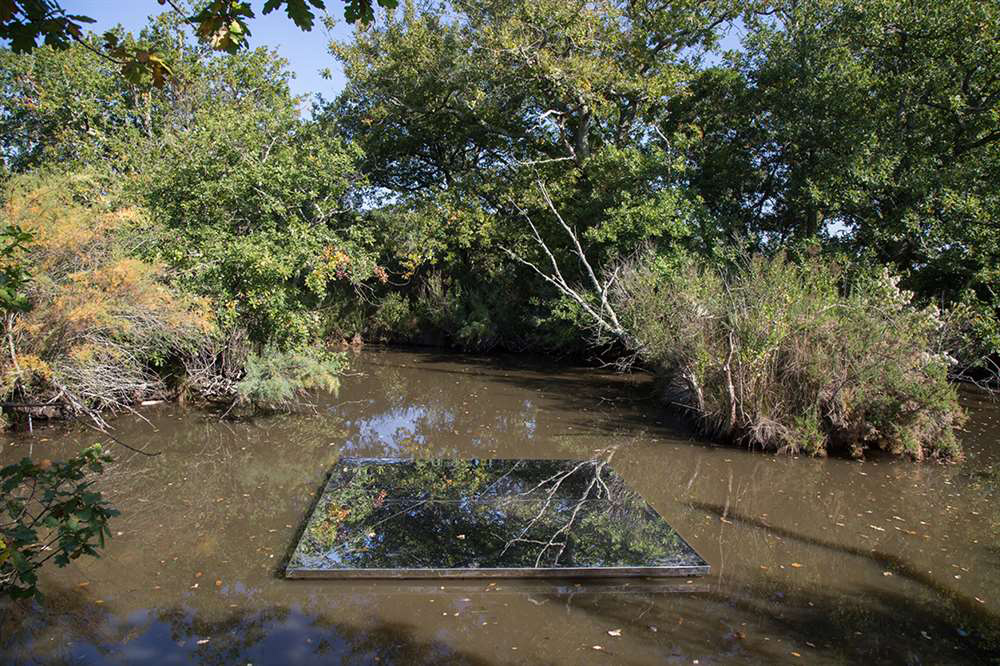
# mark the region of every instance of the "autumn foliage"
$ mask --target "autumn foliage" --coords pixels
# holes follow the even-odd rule
[[[27,264],[32,277],[26,290],[30,305],[26,312],[6,314],[4,353],[0,362],[0,390],[7,402],[22,403],[36,413],[63,412],[77,413],[89,409],[119,409],[146,398],[162,395],[167,389],[164,373],[151,370],[165,367],[204,343],[214,332],[214,322],[206,300],[182,293],[169,285],[164,266],[136,258],[138,248],[148,236],[146,215],[140,209],[119,209],[102,201],[93,184],[82,178],[59,177],[19,179],[12,187],[2,212],[3,222],[21,227],[34,237],[21,260]]]

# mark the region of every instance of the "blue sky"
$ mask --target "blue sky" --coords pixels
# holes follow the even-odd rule
[[[296,78],[292,81],[292,89],[295,94],[319,93],[330,99],[342,89],[344,80],[339,63],[328,53],[327,47],[331,39],[350,39],[353,29],[342,20],[343,5],[335,0],[327,4],[331,15],[339,19],[333,31],[328,33],[319,20],[311,32],[303,32],[280,10],[266,16],[260,15],[260,2],[253,3],[258,15],[250,24],[252,34],[250,41],[252,46],[267,46],[277,51],[288,60]],[[62,4],[68,13],[90,16],[97,21],[89,27],[95,32],[101,33],[119,24],[130,31],[137,32],[144,26],[149,15],[161,13],[165,9],[155,0],[63,0]],[[328,67],[333,75],[331,80],[322,79],[319,71]]]

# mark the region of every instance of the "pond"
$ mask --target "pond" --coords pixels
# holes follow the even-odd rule
[[[116,437],[161,455],[147,458],[113,445],[116,460],[105,489],[122,513],[112,525],[114,536],[101,560],[85,559],[41,575],[42,602],[0,605],[0,661],[19,663],[313,663],[490,664],[591,663],[599,664],[788,662],[977,663],[997,655],[984,635],[1000,631],[1000,515],[992,496],[1000,475],[1000,408],[971,391],[964,398],[972,416],[963,437],[968,456],[962,465],[917,464],[880,458],[856,461],[775,456],[713,445],[690,434],[682,420],[659,409],[649,379],[539,364],[538,359],[469,357],[428,352],[368,351],[357,355],[338,395],[317,398],[315,408],[301,414],[233,422],[176,404],[161,405],[116,421]],[[286,580],[283,570],[328,474],[341,457],[584,459],[615,445],[614,468],[711,564],[711,574],[702,578],[575,580]],[[50,428],[4,439],[0,464],[26,456],[61,458],[100,438],[92,431]]]

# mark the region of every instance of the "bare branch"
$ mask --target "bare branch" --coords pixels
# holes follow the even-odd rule
[[[600,301],[599,309],[594,307],[585,295],[570,285],[563,275],[554,254],[542,237],[538,229],[526,211],[515,202],[514,206],[527,222],[535,242],[546,256],[551,266],[551,273],[544,271],[535,264],[505,246],[500,246],[503,251],[514,260],[528,267],[563,294],[569,297],[581,307],[600,331],[622,341],[628,342],[629,337],[608,299],[609,291],[619,277],[620,266],[616,267],[604,283],[599,279],[583,248],[578,235],[557,210],[546,187],[541,181],[537,181],[537,185],[548,207],[563,230],[572,242],[573,252],[584,268],[592,289]]]

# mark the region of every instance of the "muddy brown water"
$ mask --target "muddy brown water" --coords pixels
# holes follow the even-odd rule
[[[104,486],[122,514],[113,524],[114,537],[101,560],[85,559],[41,574],[42,602],[0,605],[0,663],[149,663],[268,664],[329,663],[467,664],[984,663],[995,660],[1000,621],[1000,511],[994,507],[991,465],[1000,464],[1000,407],[975,393],[964,396],[972,418],[963,439],[969,457],[960,465],[916,464],[902,461],[793,458],[718,447],[690,435],[681,421],[656,407],[648,379],[550,367],[532,361],[393,351],[368,351],[357,355],[338,395],[319,398],[314,412],[228,423],[198,410],[168,404],[143,411],[151,425],[131,416],[115,422],[120,439],[163,454],[149,459],[113,446],[117,460]],[[677,580],[285,581],[281,570],[328,471],[340,456],[583,458],[610,445],[619,445],[614,467],[712,564],[710,577]],[[0,463],[24,456],[60,458],[98,439],[91,431],[44,429],[3,440]]]

